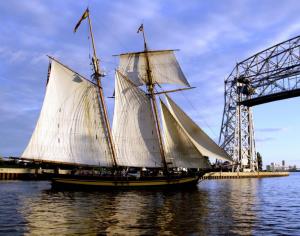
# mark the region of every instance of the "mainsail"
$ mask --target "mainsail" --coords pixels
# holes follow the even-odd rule
[[[161,167],[162,165],[159,146],[159,142],[155,126],[155,123],[151,106],[150,98],[138,87],[116,70],[115,81],[115,106],[112,131],[117,151],[117,161],[120,166],[149,167]]]
[[[182,71],[177,61],[173,50],[162,50],[160,51],[146,51],[142,52],[121,54],[120,57],[120,61],[119,70],[137,85],[142,85],[148,83],[147,68],[147,62],[146,57],[148,57],[149,63],[149,67],[151,68],[152,82],[160,84],[177,84],[186,86],[190,86]]]
[[[166,149],[166,155],[169,163],[171,163],[172,167],[197,168],[208,168],[209,164],[206,158],[203,157],[199,151],[195,146],[181,126],[173,116],[164,103],[161,101],[162,114],[162,118],[164,134],[164,138]]]
[[[173,116],[183,129],[189,137],[190,139],[203,156],[214,157],[218,159],[229,161],[232,161],[232,158],[221,148],[194,122],[169,96],[166,96],[169,109]]]
[[[111,154],[104,128],[104,123],[99,112],[99,103],[97,89],[95,85],[81,76],[55,60],[51,59],[51,69],[48,80],[44,102],[38,121],[29,143],[22,155],[22,158],[46,161],[89,165],[112,166]]]

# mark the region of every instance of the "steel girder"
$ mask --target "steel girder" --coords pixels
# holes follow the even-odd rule
[[[249,168],[254,171],[257,167],[252,113],[251,107],[257,105],[283,99],[300,96],[300,36],[298,36],[266,49],[256,54],[237,64],[229,76],[225,81],[225,101],[222,124],[219,139],[219,143],[233,158],[239,169]]]

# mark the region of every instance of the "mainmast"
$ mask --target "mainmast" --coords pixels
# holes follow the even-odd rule
[[[156,129],[158,136],[159,140],[160,152],[165,171],[169,170],[168,169],[167,163],[166,161],[165,152],[162,139],[161,129],[159,120],[158,115],[158,111],[157,106],[155,92],[154,94],[155,83],[153,83],[153,79],[152,78],[150,62],[149,63],[148,49],[145,35],[144,30],[143,23],[139,28],[137,33],[142,32],[143,36],[144,46],[144,48],[146,63],[147,82],[146,84],[148,92],[150,96],[154,112],[154,114],[156,125]]]
[[[76,33],[76,30],[79,26],[81,22],[83,19],[88,18],[89,28],[92,43],[93,51],[93,55],[92,59],[93,69],[94,71],[93,78],[96,82],[98,90],[100,101],[99,107],[100,111],[103,115],[106,128],[109,145],[111,150],[113,163],[114,167],[117,167],[116,154],[115,146],[113,141],[112,134],[108,117],[106,105],[104,98],[103,89],[101,83],[101,78],[105,76],[101,73],[99,62],[99,60],[97,57],[95,44],[93,34],[91,21],[88,7],[80,20],[76,26],[74,30]]]

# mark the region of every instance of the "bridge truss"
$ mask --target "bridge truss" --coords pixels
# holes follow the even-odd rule
[[[256,151],[255,147],[254,130],[252,112],[252,107],[258,105],[279,100],[300,96],[300,36],[298,36],[278,44],[260,52],[237,64],[229,76],[225,81],[225,103],[222,123],[219,140],[219,144],[232,156],[235,161],[235,165],[237,169],[242,170],[249,169],[253,171],[257,169]]]

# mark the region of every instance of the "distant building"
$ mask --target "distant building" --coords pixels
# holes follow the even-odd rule
[[[275,163],[275,162],[270,163],[270,165],[266,165],[266,170],[269,171],[299,171],[300,173],[300,167],[299,169],[299,170],[298,170],[296,165],[286,165],[286,164],[285,160],[282,160],[280,164],[280,161],[279,163]]]
[[[275,165],[272,161],[271,166],[271,171],[275,171]]]
[[[290,164],[286,169],[286,170],[291,171],[297,171],[297,166],[295,165],[291,166]]]

